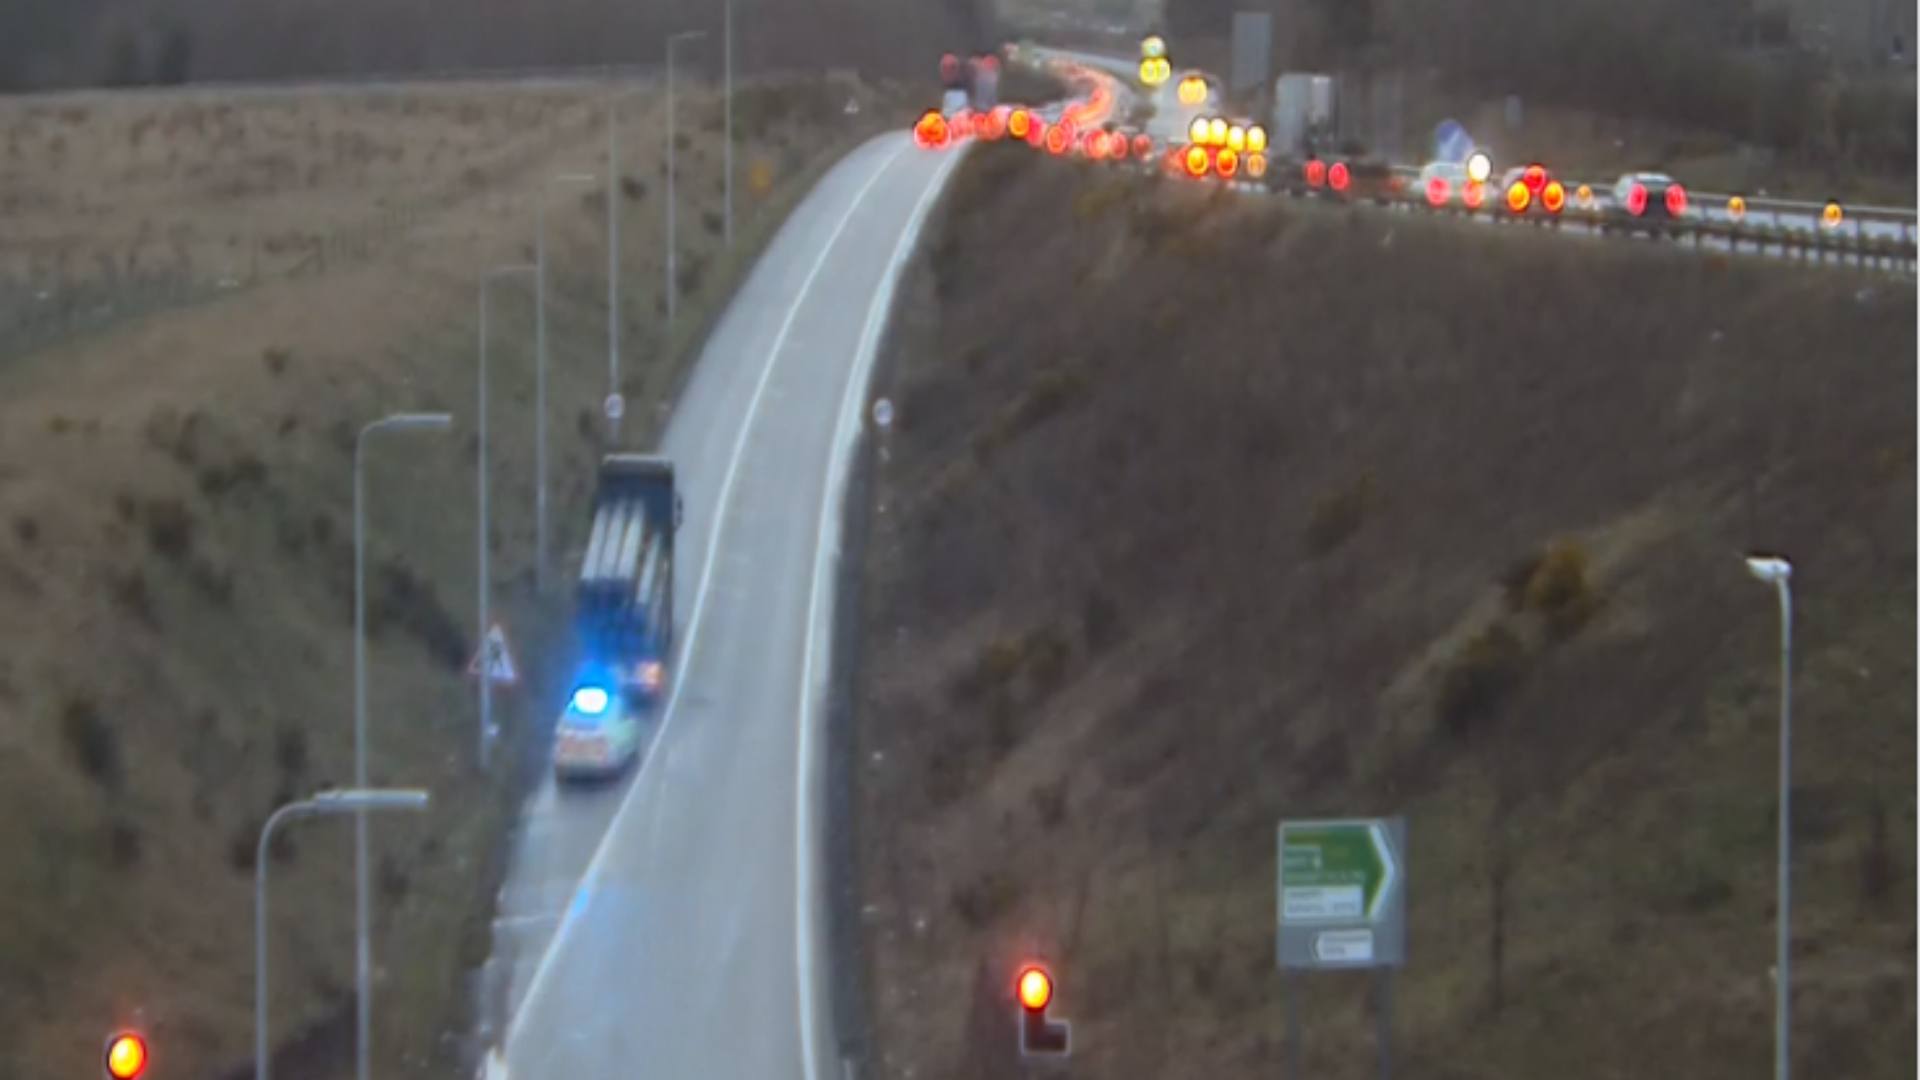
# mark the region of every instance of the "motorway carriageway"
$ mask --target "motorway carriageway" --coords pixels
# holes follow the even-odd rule
[[[1179,69],[1174,78],[1158,88],[1153,97],[1154,115],[1146,129],[1162,147],[1183,143],[1194,116],[1219,114],[1219,104],[1211,94],[1207,103],[1196,107],[1181,106],[1174,95]],[[1814,234],[1821,233],[1820,204],[1748,196],[1745,227],[1776,227]],[[1856,215],[1841,225],[1845,235],[1912,241],[1915,228],[1915,212],[1896,208],[1859,207],[1848,212]],[[1029,46],[1023,49],[1039,59],[1106,73],[1128,88],[1138,61],[1067,49]],[[1729,195],[1692,191],[1690,214],[1706,221],[1724,223],[1731,220],[1725,208]],[[1594,190],[1597,210],[1605,211],[1611,206],[1611,178],[1603,183],[1588,182]],[[1563,220],[1569,225],[1576,224],[1579,213],[1570,204]],[[1580,181],[1562,177],[1570,196]],[[1524,163],[1495,163],[1496,175],[1511,165]],[[1258,185],[1241,184],[1238,190],[1261,190]],[[1726,250],[1725,242],[1704,246]],[[1685,176],[1675,178],[1684,186]],[[1210,86],[1218,83],[1210,76]]]
[[[600,789],[557,790],[549,780],[529,803],[502,893],[489,976],[506,996],[488,1075],[561,1080],[699,1076],[705,1080],[839,1080],[824,929],[822,711],[841,493],[893,287],[939,190],[963,154],[922,155],[903,131],[876,136],[837,164],[793,212],[718,322],[667,427],[661,451],[675,460],[686,506],[675,585],[681,618],[673,688],[636,774]]]

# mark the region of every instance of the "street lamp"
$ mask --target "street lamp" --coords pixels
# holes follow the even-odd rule
[[[724,0],[723,29],[723,104],[724,120],[723,173],[724,177],[723,240],[725,247],[730,251],[733,241],[733,0]]]
[[[619,162],[617,140],[617,103],[621,98],[648,91],[651,87],[641,87],[610,95],[607,101],[607,167],[608,179],[606,200],[608,265],[608,330],[609,398],[620,392],[619,356],[619,281],[620,271],[617,196],[622,177]],[[619,416],[609,412],[609,441],[618,439]]]
[[[674,46],[679,43],[704,38],[705,31],[691,30],[670,35],[666,41],[667,69],[667,187],[666,210],[666,303],[669,340],[674,325],[677,302],[676,262],[677,250],[676,230],[675,165]]]
[[[382,430],[447,430],[453,421],[447,413],[404,413],[391,415],[364,425],[356,438],[353,471],[354,525],[354,773],[356,788],[367,788],[367,712],[364,475],[364,447],[369,435]],[[367,1046],[370,1028],[370,904],[367,827],[365,814],[358,814],[355,825],[356,953],[356,1027],[361,1048]]]
[[[1780,697],[1777,862],[1775,1067],[1775,1080],[1787,1080],[1790,1073],[1789,1042],[1790,1018],[1790,787],[1791,765],[1791,585],[1792,565],[1782,557],[1755,555],[1745,559],[1749,572],[1758,580],[1775,588],[1780,609]]]
[[[284,805],[273,812],[262,827],[256,851],[255,882],[255,1080],[268,1080],[270,1060],[268,1050],[267,871],[270,860],[269,844],[272,833],[281,821],[298,816],[314,816],[394,810],[423,810],[429,805],[429,792],[416,789],[355,789],[321,791],[308,799]],[[357,1077],[367,1080],[370,1070],[368,1031],[363,1027],[358,1034]]]
[[[547,380],[546,289],[547,268],[545,214],[548,190],[554,182],[589,183],[595,180],[594,175],[573,173],[550,175],[536,200],[536,421],[535,425],[536,491],[535,499],[536,533],[535,569],[537,590],[545,594],[548,558],[547,412],[546,393]]]
[[[483,654],[480,675],[480,698],[478,757],[481,769],[486,767],[493,728],[491,713],[491,672],[484,660],[485,644],[490,627],[489,546],[488,407],[488,334],[490,285],[498,278],[511,274],[534,274],[539,268],[531,263],[495,266],[482,277],[479,287],[479,323],[477,364],[478,424],[477,465],[478,517],[477,533],[478,631],[477,641]]]

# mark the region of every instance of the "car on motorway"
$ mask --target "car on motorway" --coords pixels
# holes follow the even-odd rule
[[[1416,189],[1429,204],[1438,207],[1460,204],[1470,180],[1466,165],[1462,162],[1430,161],[1421,168],[1415,183]]]
[[[623,771],[639,756],[642,744],[642,722],[646,712],[644,704],[609,680],[588,680],[575,688],[556,726],[553,765],[556,778],[561,781],[609,777]]]
[[[1634,172],[1621,175],[1611,190],[1612,223],[1618,226],[1656,229],[1662,224],[1683,218],[1687,215],[1688,198],[1684,187],[1670,175],[1656,172]]]

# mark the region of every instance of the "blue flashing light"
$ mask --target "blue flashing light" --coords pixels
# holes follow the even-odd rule
[[[573,710],[583,715],[598,716],[606,712],[611,700],[610,692],[602,687],[589,685],[577,688],[572,695],[571,706]]]

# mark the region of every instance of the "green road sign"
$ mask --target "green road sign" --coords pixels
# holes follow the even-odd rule
[[[1280,964],[1287,967],[1399,966],[1404,956],[1404,821],[1397,818],[1281,822],[1279,830],[1278,918]]]
[[[1382,890],[1394,874],[1392,857],[1378,823],[1312,825],[1288,828],[1283,849],[1283,874],[1287,890],[1298,890],[1303,902],[1315,895],[1338,910],[1328,912],[1328,918],[1377,917]]]

